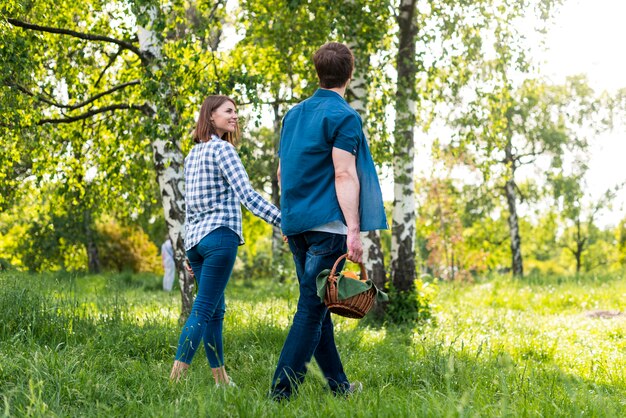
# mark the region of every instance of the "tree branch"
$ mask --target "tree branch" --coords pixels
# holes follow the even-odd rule
[[[485,241],[490,244],[496,246],[500,246],[510,238],[508,236],[506,237],[496,241],[493,240],[488,237],[484,238]]]
[[[106,72],[111,66],[112,65],[123,50],[123,48],[119,48],[117,52],[112,56],[109,56],[109,61],[108,63],[101,72],[94,86],[98,86],[103,77]]]
[[[242,102],[238,103],[238,107],[253,105],[267,105],[288,104],[293,104],[298,103],[298,100],[292,99],[275,99],[277,100],[269,101],[260,101]]]
[[[85,106],[104,96],[132,85],[136,85],[140,84],[140,80],[132,80],[132,81],[118,85],[106,91],[102,92],[83,102],[73,105],[65,106],[70,109],[74,110]]]
[[[29,96],[34,98],[38,101],[42,102],[55,107],[60,107],[58,108],[64,107],[64,106],[43,97],[35,94],[30,91],[24,87],[18,84],[14,84],[8,83],[6,84],[10,87],[12,86],[14,87],[21,92]]]
[[[84,33],[71,30],[38,25],[25,22],[12,18],[8,18],[7,21],[13,25],[21,28],[43,32],[66,35],[81,39],[93,41],[100,41],[112,43],[119,45],[122,49],[126,49],[131,51],[141,58],[142,61],[147,61],[147,57],[135,46],[128,42],[109,37],[107,36]]]
[[[20,91],[27,95],[32,97],[39,101],[55,107],[64,109],[75,110],[88,105],[89,104],[104,96],[129,86],[134,85],[140,84],[140,80],[132,80],[132,81],[118,85],[106,91],[100,93],[84,101],[77,104],[69,105],[64,105],[47,99],[30,91],[24,87],[20,85],[16,84],[8,84],[16,87]]]
[[[140,105],[118,104],[107,106],[100,108],[95,108],[88,111],[82,114],[65,118],[53,119],[42,119],[37,122],[36,125],[70,123],[86,119],[91,117],[95,115],[111,111],[127,109],[130,110],[139,110],[143,112],[147,115],[151,115],[151,110],[146,104]]]
[[[539,156],[543,155],[546,151],[547,150],[543,147],[540,151],[536,152],[536,151],[524,154],[521,154],[515,157],[514,158],[515,161],[519,163],[519,165],[526,165],[531,164],[535,162]],[[520,161],[527,157],[532,157],[531,159],[525,162]]]

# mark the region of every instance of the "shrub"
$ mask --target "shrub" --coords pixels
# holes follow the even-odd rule
[[[102,221],[97,224],[98,238],[98,248],[101,265],[104,270],[112,270],[120,272],[127,270],[135,272],[161,272],[162,270],[160,259],[156,245],[152,242],[144,231],[137,227],[120,225],[116,220],[109,218]]]
[[[390,281],[388,286],[389,302],[386,308],[386,318],[392,322],[398,324],[433,323],[434,319],[432,315],[434,306],[433,303],[438,292],[437,285],[433,282],[426,280],[431,276],[427,276],[415,280],[413,289],[409,291],[398,291]]]

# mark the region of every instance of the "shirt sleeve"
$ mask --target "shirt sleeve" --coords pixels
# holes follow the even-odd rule
[[[362,123],[359,115],[350,113],[340,120],[337,127],[333,147],[347,151],[356,156],[358,151],[359,142],[362,134]]]
[[[275,206],[267,201],[257,192],[252,188],[246,171],[234,147],[230,143],[225,143],[220,152],[218,159],[218,165],[225,179],[233,189],[236,195],[243,204],[247,208],[255,215],[275,226],[280,226],[281,218],[280,210]]]

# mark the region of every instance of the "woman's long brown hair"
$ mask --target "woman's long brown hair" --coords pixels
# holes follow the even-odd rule
[[[199,116],[196,128],[193,133],[193,140],[197,143],[210,141],[213,135],[218,136],[216,129],[211,120],[212,113],[223,104],[228,101],[229,101],[236,107],[234,100],[227,96],[221,95],[211,95],[206,98],[201,107]],[[234,132],[227,132],[220,138],[235,146],[238,144],[240,133],[239,126],[238,123]]]

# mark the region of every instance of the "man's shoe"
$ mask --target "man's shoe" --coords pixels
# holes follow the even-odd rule
[[[363,384],[359,381],[354,381],[356,382],[351,383],[349,388],[347,391],[347,395],[352,395],[350,394],[358,393],[362,392],[363,388]]]

